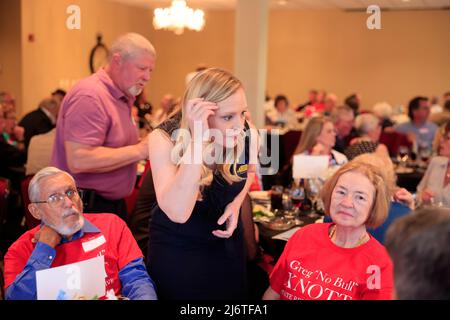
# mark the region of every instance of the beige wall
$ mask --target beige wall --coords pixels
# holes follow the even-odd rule
[[[450,90],[450,35],[450,11],[408,11],[382,12],[381,18],[382,30],[370,30],[365,27],[368,14],[359,12],[347,12],[321,11],[313,12],[277,11],[271,13],[269,28],[268,76],[267,87],[271,95],[283,92],[296,104],[306,99],[309,88],[324,89],[335,92],[341,100],[354,91],[362,94],[363,107],[369,109],[375,102],[385,100],[394,105],[401,104],[406,105],[411,96],[418,94],[442,96],[444,92]]]
[[[176,96],[181,96],[185,88],[185,78],[188,73],[194,71],[199,64],[203,64],[210,66],[220,67],[232,71],[234,63],[234,11],[222,11],[220,12],[207,12],[205,17],[206,21],[205,28],[200,32],[190,31],[186,31],[181,35],[176,35],[172,32],[161,30],[154,30],[151,25],[152,33],[150,38],[156,49],[158,56],[156,64],[156,68],[153,75],[153,83],[149,86],[148,97],[157,108],[160,101],[165,93],[170,93]]]
[[[376,101],[385,100],[394,105],[405,104],[412,95],[419,94],[441,96],[444,91],[450,90],[450,44],[448,32],[450,28],[450,11],[399,11],[382,13],[382,30],[367,30],[366,25],[367,14],[362,12],[321,11],[271,11],[269,19],[267,90],[273,96],[278,93],[285,93],[294,105],[304,101],[310,88],[324,89],[335,92],[341,98],[354,91],[362,94],[364,108],[370,108]],[[101,32],[107,45],[119,34],[129,31],[139,32],[150,39],[155,46],[158,54],[156,68],[146,90],[148,99],[157,107],[164,93],[171,93],[177,96],[182,94],[186,74],[194,69],[200,63],[232,69],[234,64],[234,11],[210,11],[206,13],[206,28],[201,32],[186,31],[181,37],[167,31],[155,31],[152,26],[152,10],[132,7],[104,0],[22,0],[22,48],[16,46],[13,51],[16,58],[22,56],[22,89],[23,103],[22,114],[34,108],[41,99],[55,88],[62,86],[68,88],[77,80],[89,75],[88,59],[91,48],[95,45],[96,32]],[[69,4],[78,4],[81,8],[81,30],[69,30],[64,26],[67,18],[66,8]],[[0,83],[17,83],[20,72],[0,75]],[[1,6],[18,8],[14,0],[2,1]],[[31,43],[27,40],[30,33],[35,34],[35,41]],[[0,49],[5,47],[3,39]],[[0,34],[5,35],[2,27]]]
[[[22,0],[22,21],[23,75],[24,101],[22,114],[34,109],[39,101],[57,87],[68,89],[78,80],[89,75],[88,60],[91,48],[95,45],[97,31],[103,34],[103,42],[109,45],[120,34],[131,31],[140,33],[150,39],[157,51],[157,63],[152,78],[146,87],[147,98],[157,107],[163,95],[169,93],[179,96],[183,93],[186,74],[196,68],[199,63],[223,67],[231,70],[234,62],[233,56],[234,48],[234,13],[230,11],[215,13],[207,13],[208,24],[202,32],[186,32],[180,37],[170,32],[154,30],[152,24],[152,10],[138,8],[103,0]],[[71,4],[77,4],[81,10],[81,30],[67,30],[66,25],[66,7]],[[35,41],[31,43],[27,40],[29,32],[35,34]]]
[[[23,68],[22,80],[24,93],[22,114],[36,108],[39,101],[57,87],[63,87],[67,90],[76,81],[89,75],[89,57],[91,49],[96,45],[96,33],[103,33],[103,41],[107,46],[120,34],[131,31],[140,33],[148,37],[151,27],[146,22],[149,18],[149,13],[141,9],[103,0],[22,0],[22,34]],[[71,3],[79,6],[81,10],[81,30],[70,30],[66,28],[66,19],[70,16],[66,13],[66,9]],[[31,32],[35,37],[35,42],[28,42],[28,36]]]
[[[22,101],[21,67],[22,69],[21,58],[22,53],[20,39],[21,30],[20,26],[21,2],[17,0],[1,0],[0,3],[0,91],[7,91],[12,93],[16,100],[16,104],[20,106]]]

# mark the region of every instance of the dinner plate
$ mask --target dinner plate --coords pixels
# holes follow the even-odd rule
[[[255,200],[270,200],[270,196],[269,191],[252,191],[250,192],[249,193],[250,197]]]
[[[288,221],[278,220],[280,219],[275,219],[269,222],[263,222],[264,225],[268,228],[272,230],[282,231],[287,230],[295,226],[295,221],[290,220]]]

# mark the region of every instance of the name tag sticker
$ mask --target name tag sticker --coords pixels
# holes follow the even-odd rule
[[[104,236],[102,235],[92,240],[82,243],[83,248],[84,252],[88,252],[91,251],[105,243],[106,243],[106,240]]]

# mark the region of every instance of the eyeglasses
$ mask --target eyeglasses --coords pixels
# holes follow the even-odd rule
[[[70,188],[64,193],[56,193],[51,195],[46,199],[48,200],[36,201],[30,203],[35,203],[37,204],[42,203],[46,203],[52,207],[56,208],[57,207],[62,207],[63,204],[65,200],[65,196],[71,200],[76,197],[81,195],[78,193],[80,192],[75,189]]]

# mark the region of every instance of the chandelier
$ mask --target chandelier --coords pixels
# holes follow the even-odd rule
[[[188,7],[185,0],[173,0],[170,8],[156,8],[154,11],[153,26],[154,24],[155,29],[165,29],[173,31],[174,33],[178,35],[182,34],[185,27],[192,30],[199,31],[203,29],[205,21],[204,20],[204,12],[198,9],[194,10]]]

